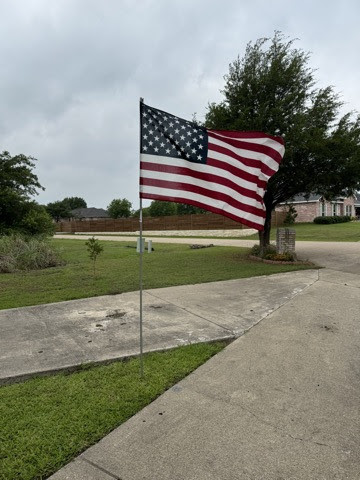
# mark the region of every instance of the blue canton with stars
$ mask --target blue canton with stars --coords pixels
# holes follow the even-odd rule
[[[208,135],[205,128],[200,127],[193,123],[182,119],[157,109],[153,108],[142,103],[140,104],[141,124],[141,153],[146,154],[168,157],[179,158],[192,162],[206,164],[207,156]]]

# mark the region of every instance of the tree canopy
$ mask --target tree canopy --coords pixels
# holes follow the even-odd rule
[[[243,58],[238,57],[229,67],[229,72],[225,77],[224,100],[217,104],[213,103],[209,105],[206,117],[206,127],[216,129],[241,130],[254,130],[281,136],[285,139],[285,155],[278,172],[270,179],[264,198],[266,213],[265,231],[259,233],[262,245],[269,244],[271,213],[277,204],[286,201],[299,194],[319,193],[329,199],[335,196],[354,193],[360,186],[360,118],[350,112],[340,117],[342,102],[332,86],[316,88],[315,71],[309,67],[309,53],[303,51],[294,47],[295,40],[288,40],[279,32],[275,32],[272,39],[264,38],[248,44]]]
[[[83,198],[79,197],[66,197],[62,200],[60,200],[53,202],[51,202],[46,205],[46,209],[50,216],[58,223],[61,219],[69,218],[73,217],[72,210],[79,208],[87,208],[86,202]]]
[[[22,154],[11,156],[9,152],[3,151],[0,155],[0,234],[8,234],[14,232],[18,232],[28,234],[48,234],[53,232],[53,228],[51,219],[43,208],[30,198],[37,193],[38,189],[44,190],[33,171],[36,159],[32,157]]]
[[[153,200],[150,205],[148,210],[151,217],[167,216],[176,215],[177,213],[177,204],[172,202]]]
[[[59,201],[51,202],[46,205],[46,209],[50,216],[57,222],[58,222],[62,219],[66,218],[68,219],[72,217],[71,209],[69,204],[66,199]]]
[[[63,200],[63,202],[68,204],[71,211],[72,210],[79,208],[87,208],[87,204],[85,200],[81,197],[75,197],[65,197]]]
[[[112,200],[107,208],[107,210],[111,218],[127,218],[131,216],[131,211],[132,205],[130,201],[125,198],[121,199],[114,199]]]

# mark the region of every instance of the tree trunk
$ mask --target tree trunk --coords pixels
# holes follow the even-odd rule
[[[264,226],[264,230],[260,231],[259,232],[260,253],[263,254],[266,248],[270,243],[271,220],[272,216],[272,204],[271,202],[267,202],[265,201],[266,210],[266,214]],[[266,196],[264,199],[266,200]]]

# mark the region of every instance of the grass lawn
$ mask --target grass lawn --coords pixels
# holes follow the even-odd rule
[[[360,241],[360,222],[354,222],[340,223],[336,224],[322,225],[311,223],[300,223],[289,226],[288,228],[295,229],[296,233],[296,240],[301,241],[316,241],[339,242],[345,241],[352,242]],[[256,240],[259,236],[257,234],[240,238],[245,240],[252,239]],[[276,241],[276,228],[271,229],[271,240]]]
[[[136,252],[135,242],[101,242],[104,248],[97,261],[97,273],[95,279],[92,273],[92,264],[89,258],[84,241],[54,239],[52,241],[60,251],[67,264],[61,267],[50,268],[43,270],[0,275],[0,309],[41,304],[108,294],[114,294],[139,290],[139,256]],[[188,245],[174,244],[156,244],[154,245],[155,251],[150,254],[144,252],[143,261],[143,285],[145,289],[249,277],[297,270],[310,267],[295,265],[269,265],[247,259],[249,249],[234,247],[217,247],[195,250],[190,249]]]
[[[125,362],[117,362],[110,365],[94,367],[69,375],[63,374],[33,379],[25,382],[0,388],[0,430],[2,439],[0,457],[0,480],[29,480],[46,478],[119,425],[124,422],[174,384],[187,375],[223,348],[226,343],[218,342],[211,344],[201,344],[186,346],[162,353],[146,354],[144,361],[144,381],[139,378],[139,362],[136,358]]]

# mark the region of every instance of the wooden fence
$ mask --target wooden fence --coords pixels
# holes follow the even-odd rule
[[[156,217],[143,217],[143,231],[149,231],[176,230],[210,230],[233,229],[242,229],[247,227],[226,217],[211,213],[204,214]],[[107,219],[62,221],[56,224],[56,231],[69,233],[82,232],[135,232],[139,230],[139,218],[125,218],[113,219],[105,218]],[[285,212],[274,212],[272,216],[272,226],[275,227],[282,225],[286,214]]]

